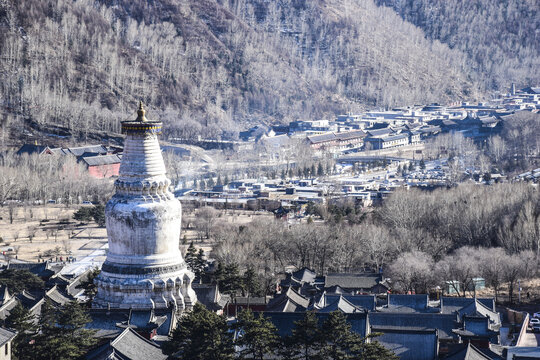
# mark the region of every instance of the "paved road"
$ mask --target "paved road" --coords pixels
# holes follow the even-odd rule
[[[108,243],[102,246],[85,257],[67,265],[61,270],[60,274],[70,274],[76,276],[81,274],[89,268],[100,267],[103,262],[106,255],[106,251],[108,248]]]
[[[522,347],[536,347],[540,346],[540,333],[533,333],[529,331],[527,331],[523,336],[520,342],[519,346]]]

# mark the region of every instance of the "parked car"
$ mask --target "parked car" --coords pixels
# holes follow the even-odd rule
[[[536,325],[540,325],[540,319],[533,317],[534,318],[530,318],[529,325],[532,327]]]
[[[537,312],[533,314],[533,318],[535,318],[540,319],[540,312]]]
[[[540,332],[540,323],[536,324],[532,326],[532,331],[535,332]]]

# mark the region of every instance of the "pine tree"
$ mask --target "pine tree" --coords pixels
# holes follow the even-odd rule
[[[240,347],[239,356],[240,359],[251,359],[264,360],[266,355],[273,355],[279,344],[279,338],[276,327],[261,313],[256,318],[250,308],[241,312],[238,316],[238,321],[236,325],[240,335],[235,344]]]
[[[97,224],[101,227],[105,226],[105,209],[104,205],[100,204],[91,207],[91,213],[94,220]]]
[[[329,316],[324,323],[322,327],[322,334],[325,344],[322,351],[324,359],[339,360],[345,360],[349,358],[350,349],[353,344],[354,337],[351,331],[351,326],[347,323],[345,315],[339,311],[333,311]]]
[[[195,273],[196,272],[197,264],[197,251],[195,247],[194,246],[193,242],[191,242],[186,252],[185,259],[188,269]]]
[[[420,164],[420,168],[421,170],[425,170],[426,169],[426,165],[423,159],[421,159]]]
[[[197,254],[195,264],[195,268],[194,272],[196,276],[200,279],[201,279],[204,274],[207,263],[206,258],[205,260],[204,249],[200,248]]]
[[[248,266],[248,267],[245,273],[244,272],[243,281],[244,287],[245,289],[249,295],[254,295],[256,296],[260,294],[261,290],[261,286],[257,278],[257,275],[254,268],[252,266]]]
[[[208,179],[207,183],[207,187],[210,189],[212,189],[215,185],[215,183],[213,178],[212,176]]]
[[[197,180],[198,179],[194,178],[193,183],[193,189],[197,189],[198,187]]]
[[[69,302],[57,310],[47,299],[41,309],[41,314],[39,322],[41,333],[35,337],[34,354],[33,359],[40,360],[63,359],[69,360],[79,358],[86,353],[89,348],[95,344],[94,332],[83,328],[90,320],[88,315],[76,301]]]
[[[409,164],[408,170],[410,171],[414,171],[415,169],[415,165],[414,167],[412,160]]]
[[[320,176],[324,176],[324,170],[321,162],[318,163],[317,175]]]
[[[91,209],[90,207],[83,206],[85,207],[82,207],[73,214],[73,217],[75,220],[87,223],[93,219]]]
[[[243,285],[242,278],[239,273],[238,265],[235,263],[231,263],[224,266],[223,271],[223,278],[219,285],[220,285],[220,291],[227,293],[234,296],[238,290],[243,290]]]
[[[17,335],[14,339],[12,345],[12,351],[15,358],[22,359],[30,359],[32,353],[30,344],[38,328],[34,323],[34,316],[18,302],[17,305],[10,311],[10,315],[6,318],[5,323],[6,326],[17,331]]]
[[[287,343],[293,352],[294,359],[310,360],[321,359],[321,353],[323,346],[323,340],[321,331],[318,325],[318,320],[315,313],[312,311],[308,311],[301,320],[294,322],[295,326],[292,330],[292,335],[287,339]]]
[[[355,334],[350,349],[351,353],[350,358],[352,360],[397,360],[400,358],[393,353],[393,352],[387,349],[374,339],[381,334],[373,333],[366,338],[361,338],[359,335]],[[371,338],[371,342],[366,342],[367,338]]]
[[[217,186],[221,186],[222,184],[222,182],[221,175],[218,175],[216,184]]]
[[[170,340],[163,345],[163,349],[166,354],[173,354],[179,352],[182,359],[191,360],[230,360],[234,359],[234,346],[231,332],[230,332],[224,317],[216,314],[208,310],[200,303],[196,303],[191,312],[181,318],[176,328],[173,332]]]
[[[312,164],[310,170],[310,176],[312,176],[312,177],[316,175],[316,171],[315,164]]]
[[[99,268],[95,267],[89,274],[86,278],[86,279],[82,281],[78,287],[84,289],[84,294],[88,300],[88,303],[91,303],[93,299],[97,292],[97,288],[94,282],[94,279],[99,275],[101,271]]]
[[[346,315],[339,311],[333,311],[323,324],[321,334],[323,341],[322,358],[334,360],[398,360],[397,356],[376,341],[366,342],[367,338],[362,338],[360,335],[351,330],[351,326],[346,320]],[[374,338],[379,334],[372,334],[368,338]]]
[[[288,176],[289,178],[293,178],[294,176],[294,172],[292,168],[290,168],[288,172]]]
[[[44,283],[42,279],[37,276],[29,271],[25,269],[20,270],[14,269],[8,269],[0,272],[0,284],[6,286],[11,293],[16,294],[22,292],[23,290],[36,289],[41,289],[44,287]]]
[[[219,262],[213,275],[214,279],[214,281],[218,283],[220,285],[224,278],[224,270],[223,266],[221,262]],[[221,284],[220,286],[220,291],[221,289]]]

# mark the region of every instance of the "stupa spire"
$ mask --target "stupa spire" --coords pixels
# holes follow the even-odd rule
[[[172,304],[179,310],[188,309],[195,303],[196,297],[191,285],[194,275],[188,270],[179,248],[181,221],[181,204],[169,190],[170,182],[166,175],[166,171],[157,136],[161,132],[162,122],[146,120],[144,106],[140,101],[136,120],[122,122],[122,131],[126,136],[119,175],[115,183],[116,194],[108,201],[105,211],[109,250],[100,275],[95,281],[98,291],[93,303],[93,307],[104,308],[144,309],[153,308],[168,308]]]
[[[139,105],[137,113],[138,115],[136,121],[142,122],[146,122],[148,121],[145,116],[146,110],[145,112],[144,106],[142,101],[139,101]]]

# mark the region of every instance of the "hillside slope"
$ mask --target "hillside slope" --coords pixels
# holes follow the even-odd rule
[[[257,122],[280,122],[301,118],[317,118],[367,105],[388,106],[476,97],[477,89],[461,53],[436,41],[426,40],[422,31],[403,20],[391,9],[376,6],[372,0],[285,0],[275,1],[253,0],[74,0],[0,0],[0,101],[4,114],[0,123],[5,144],[18,137],[25,123],[26,131],[57,134],[84,140],[98,132],[118,132],[120,122],[133,115],[138,98],[149,104],[151,116],[166,122],[171,136],[233,136],[238,129]]]
[[[488,89],[502,89],[507,90],[510,83],[515,82],[522,87],[540,83],[540,3],[536,0],[379,0],[375,0],[378,4],[392,7],[401,17],[423,29],[429,38],[439,40],[452,48],[462,50],[467,56],[467,62],[474,71],[476,80]]]

